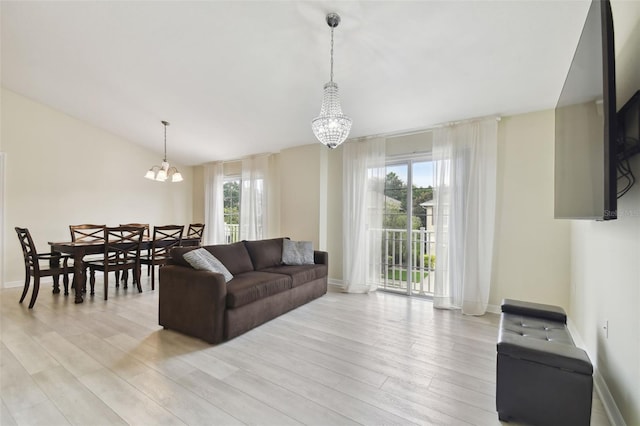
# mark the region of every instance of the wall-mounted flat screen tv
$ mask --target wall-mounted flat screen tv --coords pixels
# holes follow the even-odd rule
[[[592,0],[574,56],[555,110],[555,197],[554,212],[555,218],[606,220],[616,219],[617,200],[616,191],[616,116],[614,41],[613,22],[609,0]]]

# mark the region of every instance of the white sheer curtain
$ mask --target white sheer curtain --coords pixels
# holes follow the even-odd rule
[[[436,263],[434,307],[449,309],[461,308],[463,313],[473,315],[483,315],[486,311],[489,296],[493,251],[495,220],[497,150],[497,118],[492,118],[447,126],[434,130],[433,145],[433,158],[435,165],[435,177],[436,211],[435,215],[436,237]]]
[[[225,243],[224,226],[224,205],[223,201],[224,181],[224,170],[222,161],[214,164],[205,165],[204,169],[205,191],[205,227],[204,244],[221,244]]]
[[[385,139],[378,138],[364,141],[351,141],[343,145],[343,290],[352,293],[364,293],[375,291],[380,280],[381,267],[382,221],[384,205],[385,159]]]
[[[260,155],[242,159],[242,175],[240,209],[240,238],[244,240],[255,240],[264,238],[268,235],[267,228],[268,223],[267,218],[267,184],[269,159],[270,155]]]

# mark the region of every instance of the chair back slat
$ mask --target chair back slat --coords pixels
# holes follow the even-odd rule
[[[152,259],[164,258],[169,257],[169,252],[173,247],[177,247],[181,245],[184,229],[184,225],[167,225],[165,226],[155,226],[154,229],[151,253]]]
[[[35,272],[39,271],[38,253],[32,238],[28,229],[24,228],[15,227],[21,246],[23,253],[24,262],[26,267],[33,268]]]
[[[205,226],[205,224],[200,223],[196,223],[194,224],[190,224],[188,228],[187,234],[187,238],[191,239],[192,238],[197,238],[201,241],[202,241],[203,233]]]
[[[79,225],[70,225],[69,227],[71,235],[71,240],[74,242],[85,242],[104,241],[104,233],[103,231],[106,225],[86,224],[81,224]]]
[[[114,261],[125,263],[132,260],[139,261],[141,244],[144,228],[140,227],[123,226],[117,227],[105,227],[103,231],[105,244],[104,255],[105,260]]]
[[[147,223],[128,223],[126,224],[120,224],[120,226],[135,227],[140,227],[144,228],[144,233],[142,234],[148,238],[150,237],[150,225]]]

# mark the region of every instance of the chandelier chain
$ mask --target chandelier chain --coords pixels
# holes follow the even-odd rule
[[[333,82],[333,63],[334,43],[334,29],[335,28],[331,27],[331,38],[330,63],[330,82]]]
[[[167,158],[166,151],[166,133],[167,129],[166,128],[166,123],[164,126],[164,157],[163,161],[167,162],[166,161],[166,156]]]

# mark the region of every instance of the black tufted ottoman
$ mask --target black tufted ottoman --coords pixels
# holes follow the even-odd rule
[[[496,405],[500,420],[505,421],[511,420],[536,425],[590,425],[593,380],[592,380],[593,368],[585,351],[575,346],[566,326],[566,313],[559,307],[508,299],[504,299],[502,305],[502,313],[497,348],[497,368]]]

